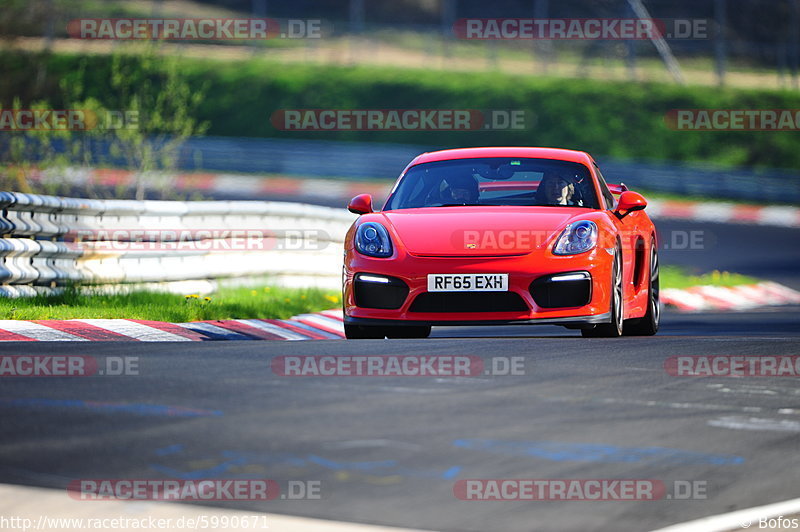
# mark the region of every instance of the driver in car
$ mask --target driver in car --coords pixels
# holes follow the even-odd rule
[[[540,205],[571,205],[570,201],[575,192],[575,188],[568,178],[564,177],[558,173],[553,171],[546,171],[537,189],[535,197],[536,203]]]
[[[463,204],[476,204],[479,196],[479,186],[477,180],[472,176],[460,176],[447,179],[449,187],[448,188],[449,199],[452,203]]]

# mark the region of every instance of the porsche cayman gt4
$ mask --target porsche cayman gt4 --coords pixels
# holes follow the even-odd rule
[[[622,185],[608,185],[593,158],[584,152],[563,149],[506,147],[454,149],[421,154],[403,170],[381,211],[374,211],[369,194],[353,197],[347,209],[359,215],[346,235],[343,277],[343,303],[346,338],[427,338],[433,325],[554,324],[581,331],[584,337],[611,337],[655,334],[659,326],[659,271],[656,229],[645,211],[646,199]]]

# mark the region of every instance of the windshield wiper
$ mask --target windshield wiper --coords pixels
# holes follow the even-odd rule
[[[446,207],[465,206],[482,206],[485,204],[467,203],[449,203],[445,204],[436,205],[433,207]]]

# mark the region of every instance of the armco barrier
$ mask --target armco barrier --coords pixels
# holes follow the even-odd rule
[[[296,203],[252,201],[205,201],[191,202],[76,199],[0,191],[0,294],[9,297],[31,295],[67,284],[106,285],[270,276],[286,281],[293,277],[316,280],[319,285],[336,286],[340,281],[343,238],[355,216],[343,210]]]

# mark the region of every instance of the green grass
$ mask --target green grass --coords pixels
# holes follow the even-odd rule
[[[686,269],[676,266],[662,266],[660,272],[660,278],[661,288],[674,288],[683,289],[700,285],[727,286],[734,286],[746,284],[753,284],[759,282],[759,279],[731,272],[714,270],[713,272],[697,275],[693,275]]]
[[[180,295],[142,291],[125,294],[93,295],[69,289],[60,295],[13,299],[0,299],[0,319],[34,320],[39,319],[111,318],[140,319],[173,322],[183,322],[220,319],[287,318],[299,314],[340,307],[341,298],[338,292],[312,288],[300,289],[265,286],[241,288],[224,288],[206,298],[195,294]]]

